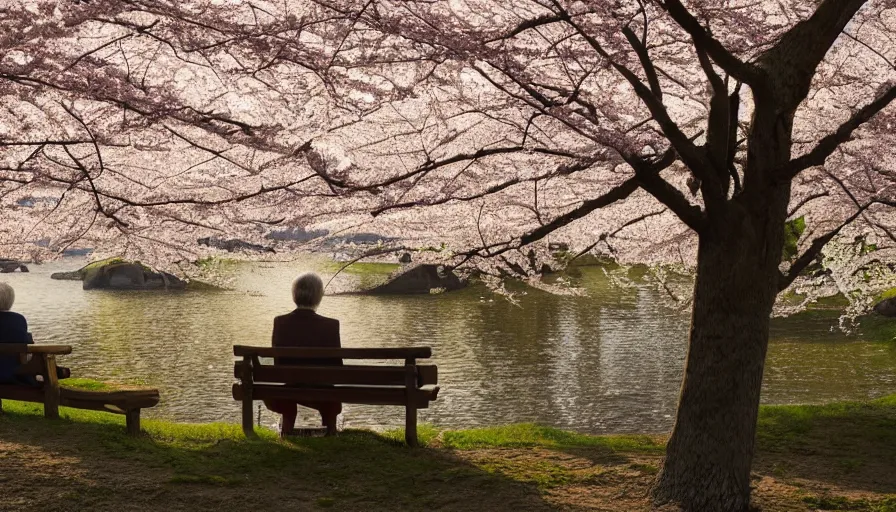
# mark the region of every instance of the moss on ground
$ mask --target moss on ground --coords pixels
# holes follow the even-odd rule
[[[424,446],[415,450],[402,445],[400,429],[381,434],[353,429],[333,438],[296,438],[281,442],[270,430],[259,429],[259,439],[246,440],[238,425],[221,423],[196,425],[144,420],[145,435],[136,438],[125,435],[123,416],[62,408],[61,420],[44,420],[40,405],[4,401],[0,424],[0,470],[4,491],[0,497],[0,510],[193,510],[197,509],[310,510],[554,510],[558,509],[649,510],[648,490],[661,465],[665,439],[654,436],[591,436],[530,424],[463,430],[443,430],[427,425],[418,430]],[[870,512],[892,512],[896,497],[896,399],[895,395],[865,403],[843,403],[819,406],[774,406],[761,408],[753,500],[766,510],[856,510]]]
[[[81,378],[70,378],[59,381],[61,386],[69,388],[90,391],[111,391],[116,389],[116,385],[91,379]]]

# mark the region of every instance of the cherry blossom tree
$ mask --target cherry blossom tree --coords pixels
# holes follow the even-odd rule
[[[175,260],[195,251],[195,237],[227,232],[251,239],[283,227],[328,226],[334,231],[364,225],[420,246],[438,248],[454,265],[501,266],[520,276],[537,276],[552,241],[568,243],[576,252],[603,251],[622,261],[676,262],[696,269],[688,356],[676,422],[653,494],[657,503],[676,502],[688,510],[746,510],[760,392],[773,308],[783,290],[812,281],[801,277],[820,258],[847,253],[849,277],[891,256],[896,234],[892,213],[896,167],[896,3],[892,0],[827,0],[805,1],[639,0],[608,2],[456,0],[153,2],[134,0],[78,3],[22,2],[4,8],[0,92],[3,99],[0,183],[7,245],[43,235],[56,250],[75,238],[89,238],[119,252],[154,252],[160,260]],[[51,199],[30,209],[20,205],[43,197]],[[850,289],[852,280],[830,280]]]
[[[364,189],[389,189],[393,194],[374,212],[454,203],[505,193],[499,225],[464,257],[503,258],[570,226],[610,247],[609,236],[638,222],[651,224],[654,256],[672,248],[696,266],[689,351],[676,422],[653,494],[657,502],[676,502],[691,510],[745,510],[749,503],[749,478],[770,316],[778,295],[818,258],[824,246],[845,229],[871,233],[892,242],[888,210],[893,203],[893,133],[896,92],[896,3],[883,1],[758,2],[620,2],[408,2],[324,3],[330,10],[350,18],[353,30],[340,40],[345,53],[391,93],[413,95],[385,117],[405,121],[382,136],[383,119],[371,116],[363,122],[380,128],[362,147],[385,144],[379,153],[392,156],[394,175],[363,182]],[[787,220],[807,218],[814,234],[805,236],[801,253],[784,257]],[[614,251],[633,250],[624,243],[613,244]],[[425,88],[412,81],[425,72]]]

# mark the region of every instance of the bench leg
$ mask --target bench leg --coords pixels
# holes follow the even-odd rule
[[[406,416],[405,439],[407,444],[412,447],[416,447],[418,445],[417,432],[417,408],[413,406],[408,406],[406,409]]]
[[[126,424],[127,434],[135,436],[140,434],[141,429],[140,426],[140,409],[132,409],[127,411],[126,412]]]
[[[242,428],[245,436],[251,438],[256,436],[254,429],[252,410],[252,400],[248,401],[244,400],[242,408]]]
[[[44,368],[43,375],[44,381],[43,385],[44,393],[44,414],[46,418],[55,419],[59,418],[60,389],[59,388],[55,355],[46,355],[44,361]]]

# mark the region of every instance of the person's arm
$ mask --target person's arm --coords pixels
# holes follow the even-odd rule
[[[24,334],[25,344],[32,344],[34,343],[32,334],[28,330],[27,319],[22,315],[22,329]]]
[[[335,322],[334,348],[341,348],[340,329],[340,324],[337,319]],[[336,365],[341,366],[344,364],[342,359],[338,359]]]
[[[272,347],[276,347],[281,346],[282,330],[283,330],[279,322],[279,318],[275,317],[274,322],[272,333],[272,338],[271,343]],[[274,364],[282,364],[281,358],[274,358]]]
[[[24,344],[34,344],[33,337],[28,331],[27,319],[22,315],[17,315],[19,335],[16,337],[24,342]],[[28,363],[32,360],[32,354],[21,354],[19,358],[22,365]]]
[[[279,340],[280,336],[278,331],[280,330],[277,317],[274,320],[272,334],[272,338],[271,343],[272,347],[277,347],[279,344]]]

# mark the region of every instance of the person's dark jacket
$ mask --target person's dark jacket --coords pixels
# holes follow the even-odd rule
[[[33,340],[29,333],[26,318],[20,314],[8,311],[0,311],[0,343],[7,344],[32,344]],[[10,382],[14,380],[14,374],[21,364],[20,355],[0,355],[0,382]]]
[[[297,309],[292,312],[275,318],[272,339],[272,346],[276,348],[294,347],[299,348],[340,348],[339,321],[316,314],[313,310]],[[275,358],[275,364],[288,365],[342,365],[342,359],[285,358]]]

